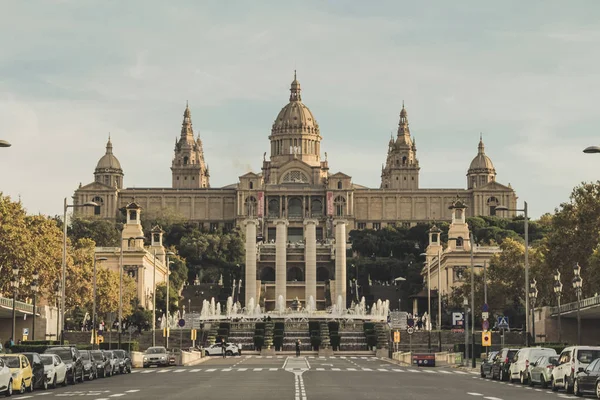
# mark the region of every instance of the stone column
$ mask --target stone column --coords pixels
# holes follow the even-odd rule
[[[254,305],[258,304],[258,301],[256,289],[256,270],[257,252],[256,235],[258,223],[258,220],[254,219],[248,219],[243,222],[246,229],[245,262],[246,266],[245,275],[245,305],[248,306],[250,299],[254,299]]]
[[[288,221],[285,219],[281,219],[274,221],[276,226],[276,271],[275,303],[277,308],[280,294],[286,303],[287,300],[286,294],[287,274],[287,241],[288,237],[287,232]]]
[[[336,251],[335,268],[335,294],[334,303],[337,304],[338,296],[342,295],[342,303],[345,310],[346,306],[346,233],[346,227],[347,221],[340,219],[338,220],[334,220],[335,234],[335,247]]]
[[[308,304],[311,295],[316,303],[317,298],[317,285],[316,270],[317,266],[316,259],[316,227],[319,222],[315,219],[304,219],[305,235],[305,306]]]

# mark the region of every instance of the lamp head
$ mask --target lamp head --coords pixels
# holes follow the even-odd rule
[[[589,154],[596,153],[600,153],[600,146],[589,146],[583,150],[583,152]]]
[[[10,143],[5,140],[0,140],[0,147],[10,147],[11,145]]]
[[[175,255],[175,253],[170,251],[169,250],[166,254],[169,256],[171,256]]]
[[[581,268],[577,262],[573,269],[574,273],[574,277],[575,275],[576,277],[580,276],[580,272]]]
[[[109,259],[105,257],[100,257],[95,259],[97,260],[95,261],[106,261]]]
[[[99,206],[99,204],[95,202],[91,201],[84,203],[83,206],[90,207],[95,207]]]

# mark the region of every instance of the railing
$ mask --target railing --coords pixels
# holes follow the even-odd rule
[[[34,305],[19,301],[16,301],[16,308],[20,311],[24,311],[33,314],[34,310],[33,306]],[[0,306],[1,306],[12,309],[13,305],[13,300],[8,298],[2,297],[0,297]]]
[[[577,305],[577,301],[561,305],[559,311],[559,307],[551,307],[551,313],[552,315],[560,313],[561,314],[569,312],[576,311],[578,306]],[[581,300],[580,304],[580,308],[582,309],[586,308],[600,305],[600,296],[596,296]]]

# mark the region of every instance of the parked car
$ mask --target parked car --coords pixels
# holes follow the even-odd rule
[[[160,366],[169,366],[168,355],[166,348],[161,346],[157,346],[155,347],[151,347],[147,349],[143,357],[143,367],[146,368],[153,365]]]
[[[97,377],[105,378],[106,376],[110,376],[111,372],[111,365],[110,361],[106,356],[101,350],[93,350],[90,352],[94,362],[96,363]]]
[[[97,378],[97,366],[92,357],[91,351],[87,350],[82,350],[84,351],[80,351],[84,368],[84,374],[87,379],[90,380]]]
[[[4,393],[6,397],[12,396],[13,392],[13,385],[12,374],[4,359],[0,358],[0,393]]]
[[[48,384],[44,370],[44,366],[40,357],[38,353],[30,352],[23,353],[23,355],[27,357],[31,367],[33,376],[33,384],[34,388],[40,388],[46,390],[48,389]]]
[[[205,348],[205,356],[218,355],[222,355],[223,351],[222,344],[217,344],[211,345]],[[237,345],[230,343],[226,343],[225,352],[226,356],[240,355],[241,353],[239,348]]]
[[[498,379],[502,381],[505,381],[509,379],[510,375],[509,371],[510,365],[514,356],[518,351],[518,349],[504,348],[495,356],[493,361],[492,370],[492,379]]]
[[[127,373],[131,373],[132,367],[132,363],[131,358],[126,350],[114,350],[113,352],[114,354],[117,358],[119,371],[121,374],[127,372]]]
[[[42,362],[44,366],[44,370],[48,384],[49,385],[54,388],[59,384],[66,386],[67,384],[67,371],[66,366],[59,356],[55,354],[41,354],[40,357]]]
[[[16,389],[17,393],[23,394],[27,390],[31,392],[34,390],[32,369],[27,358],[21,354],[7,354],[2,356],[6,364],[10,369],[13,381],[13,393]]]
[[[106,374],[107,376],[111,376],[115,375],[118,369],[118,363],[117,359],[112,350],[102,350],[102,352],[105,356],[109,362],[110,368],[106,369]]]
[[[584,394],[594,394],[600,399],[600,358],[598,358],[593,361],[585,368],[580,368],[576,374],[573,389],[574,394],[577,396],[581,396]]]
[[[79,350],[76,347],[60,346],[50,347],[45,350],[44,354],[54,354],[58,355],[66,366],[67,372],[67,381],[72,384],[76,384],[78,381],[83,382],[85,377],[83,364]]]
[[[576,374],[581,368],[585,369],[592,361],[600,357],[600,347],[594,346],[571,346],[564,349],[561,353],[559,359],[559,365],[554,368],[552,375],[552,390],[556,391],[560,388],[564,388],[567,393],[572,393]]]
[[[555,356],[557,355],[555,350],[551,348],[533,347],[527,347],[519,350],[513,357],[513,359],[509,369],[510,375],[510,381],[520,381],[521,384],[526,384],[529,380],[529,373],[530,363],[542,356]]]
[[[480,374],[482,378],[485,378],[489,376],[491,377],[492,371],[493,361],[494,357],[499,353],[497,352],[490,352],[487,356],[482,362],[480,368]]]
[[[548,384],[551,384],[552,380],[552,372],[554,368],[558,365],[558,356],[541,356],[532,363],[530,364],[529,381],[530,386],[534,386],[535,384],[539,384],[543,388],[547,388]]]

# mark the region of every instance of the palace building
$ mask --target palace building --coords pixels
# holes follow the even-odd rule
[[[221,188],[210,187],[210,175],[200,137],[194,135],[190,107],[185,108],[180,136],[176,143],[171,167],[172,183],[171,188],[125,188],[124,171],[114,153],[110,137],[105,152],[96,165],[93,182],[78,188],[73,195],[74,205],[94,201],[100,206],[75,208],[77,215],[116,219],[121,209],[134,202],[147,212],[170,210],[211,230],[243,227],[252,235],[246,247],[257,238],[260,244],[246,256],[256,260],[254,276],[257,291],[253,290],[252,271],[248,276],[246,299],[263,300],[268,308],[273,308],[280,295],[288,302],[295,298],[306,302],[313,296],[319,309],[328,292],[333,301],[346,293],[345,273],[334,267],[345,262],[345,239],[349,231],[355,229],[380,229],[386,226],[406,226],[433,221],[452,221],[452,211],[450,207],[458,197],[464,203],[467,216],[483,216],[496,215],[495,206],[502,205],[515,210],[517,197],[513,188],[496,182],[496,171],[480,138],[477,153],[466,172],[466,188],[423,188],[419,186],[420,167],[415,139],[411,134],[407,109],[402,105],[396,137],[389,140],[385,163],[382,169],[380,187],[372,188],[353,183],[351,176],[341,172],[331,172],[326,153],[320,148],[323,137],[314,115],[303,102],[300,83],[294,75],[288,102],[275,118],[269,135],[270,155],[264,156],[260,171],[247,173],[239,177],[237,182]],[[515,212],[499,211],[502,216],[512,216]],[[324,284],[331,281],[331,288]]]

